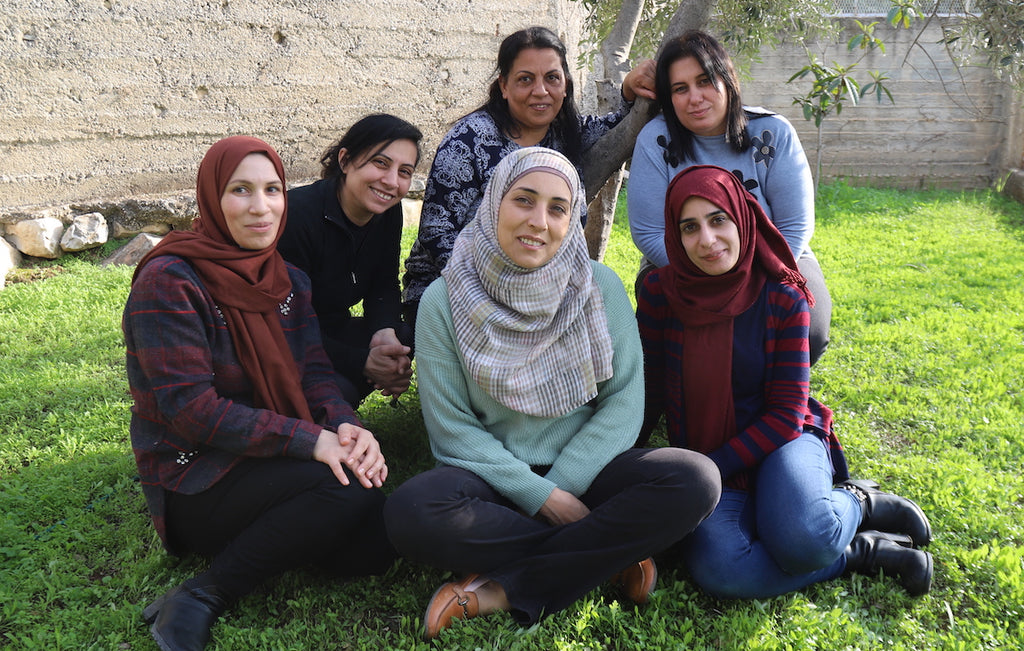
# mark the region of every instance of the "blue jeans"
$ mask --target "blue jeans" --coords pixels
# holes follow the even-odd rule
[[[855,535],[862,519],[861,504],[850,492],[833,488],[833,471],[825,444],[815,433],[806,433],[767,456],[759,468],[751,491],[725,489],[715,511],[684,541],[686,562],[692,577],[704,591],[721,598],[766,598],[801,589],[807,585],[837,577],[845,568],[844,551]]]

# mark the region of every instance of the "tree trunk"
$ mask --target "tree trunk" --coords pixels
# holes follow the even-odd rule
[[[597,80],[598,115],[610,112],[619,107],[621,83],[630,69],[629,53],[642,13],[645,0],[624,0],[610,34],[602,43],[595,61],[594,74]],[[588,219],[585,232],[590,258],[599,261],[603,259],[612,228],[618,195],[623,175],[623,164],[613,171],[596,196],[591,200],[588,192]]]
[[[624,173],[621,166],[605,184],[588,206],[588,214],[586,226],[584,232],[591,260],[602,261],[604,257],[613,224],[617,201]]]

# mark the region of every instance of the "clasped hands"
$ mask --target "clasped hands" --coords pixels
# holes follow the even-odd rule
[[[381,487],[388,476],[388,469],[378,442],[370,431],[356,425],[345,423],[338,427],[338,431],[334,432],[326,429],[322,429],[313,450],[313,459],[329,466],[340,483],[347,486],[350,482],[343,468],[347,466],[364,488]]]
[[[399,396],[409,388],[412,374],[411,360],[409,356],[411,349],[400,342],[393,328],[384,328],[375,333],[369,343],[370,350],[364,368],[364,374],[369,382],[385,396]]]

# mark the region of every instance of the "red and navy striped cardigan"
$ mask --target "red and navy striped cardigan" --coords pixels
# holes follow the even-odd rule
[[[767,282],[755,304],[734,320],[732,373],[733,395],[737,433],[720,447],[706,452],[718,466],[727,485],[736,488],[745,488],[750,474],[768,454],[807,431],[814,431],[825,440],[831,456],[835,482],[848,478],[848,467],[840,444],[832,429],[832,411],[809,396],[808,305],[800,290],[775,282]],[[669,443],[674,446],[688,448],[682,381],[683,325],[672,313],[659,280],[659,269],[647,276],[637,300],[637,314],[644,351],[647,400],[647,416],[641,438],[647,435],[661,414],[665,414]]]

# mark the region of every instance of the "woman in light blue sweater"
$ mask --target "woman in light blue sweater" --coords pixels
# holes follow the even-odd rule
[[[705,456],[681,448],[633,449],[643,419],[643,360],[636,322],[620,279],[608,268],[589,260],[579,218],[584,196],[575,167],[562,154],[533,146],[512,152],[496,167],[476,217],[460,235],[444,274],[424,292],[417,322],[419,390],[431,448],[441,465],[406,482],[391,495],[385,513],[389,536],[399,552],[416,561],[464,573],[465,578],[441,586],[430,601],[424,619],[425,635],[431,639],[454,620],[505,610],[524,626],[563,608],[614,575],[631,601],[643,603],[655,586],[656,570],[649,556],[674,544],[697,526],[716,505],[721,489],[719,472]]]
[[[742,103],[739,84],[731,59],[719,43],[705,32],[691,31],[665,44],[656,64],[656,93],[663,112],[642,129],[634,148],[627,191],[629,222],[634,242],[644,256],[636,293],[647,270],[669,264],[664,242],[664,205],[669,182],[681,171],[694,165],[714,165],[731,171],[758,202],[785,239],[817,302],[811,312],[810,359],[812,365],[828,346],[832,304],[821,269],[810,248],[815,222],[814,193],[810,168],[795,129],[784,117],[761,108],[745,107]]]

